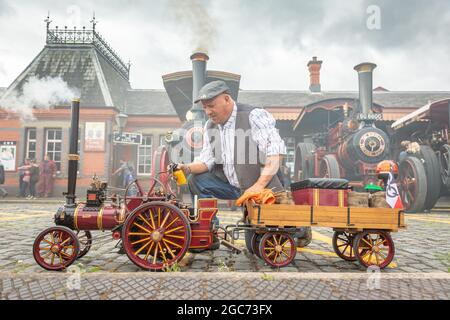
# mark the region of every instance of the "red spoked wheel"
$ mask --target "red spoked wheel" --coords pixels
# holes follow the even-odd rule
[[[55,226],[47,229],[40,233],[35,240],[33,246],[33,255],[36,262],[42,267],[47,270],[59,271],[63,270],[69,266],[78,258],[80,246],[79,241],[75,233],[67,227],[59,226]]]
[[[123,227],[122,236],[124,248],[131,261],[141,268],[149,270],[160,270],[173,264],[181,260],[189,248],[191,239],[191,228],[188,220],[182,212],[176,206],[163,202],[157,201],[145,204],[135,209],[128,217]]]
[[[420,160],[412,156],[408,156],[400,162],[399,167],[400,195],[406,212],[418,212],[422,211],[425,205],[425,202],[428,189],[427,182],[427,178],[424,166]],[[436,183],[440,183],[438,180]]]
[[[177,196],[179,190],[176,182],[171,175],[168,170],[168,166],[170,165],[169,153],[166,146],[160,146],[155,151],[153,155],[154,162],[152,167],[151,176],[155,178],[160,181],[163,187],[169,192]],[[149,187],[152,188],[152,185]]]
[[[393,260],[395,253],[394,243],[389,233],[384,231],[373,230],[375,231],[364,231],[356,235],[354,239],[354,247],[355,255],[360,264],[366,268],[372,266],[372,265],[377,266],[382,269],[388,266]]]
[[[355,235],[348,232],[342,231],[335,231],[333,235],[332,242],[333,248],[336,254],[341,258],[347,261],[356,261],[357,259],[354,252],[353,243]]]
[[[261,258],[260,252],[259,249],[260,244],[263,234],[253,233],[251,241],[251,245],[253,253],[258,257]]]
[[[92,235],[90,231],[77,231],[76,235],[79,241],[80,247],[79,253],[77,259],[78,259],[86,255],[89,251],[92,245]]]
[[[273,267],[279,268],[284,267],[288,265],[294,260],[296,253],[296,246],[293,238],[290,234],[282,232],[267,232],[261,239],[259,249],[260,255],[265,262],[269,265]]]

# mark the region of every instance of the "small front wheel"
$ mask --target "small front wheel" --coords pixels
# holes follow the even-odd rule
[[[265,262],[269,265],[273,267],[278,268],[284,267],[288,265],[294,260],[296,253],[296,247],[294,239],[290,234],[282,232],[269,232],[264,234],[260,241],[259,251],[260,255]]]
[[[354,239],[354,250],[357,259],[361,265],[367,268],[371,266],[377,266],[382,269],[388,266],[393,260],[395,253],[394,243],[389,233],[384,231],[375,230],[373,231],[364,231],[356,235]]]
[[[59,271],[65,269],[73,263],[78,258],[80,247],[79,241],[75,233],[67,227],[61,226],[55,226],[47,229],[40,233],[35,240],[33,246],[33,255],[36,262],[42,267],[47,270]]]

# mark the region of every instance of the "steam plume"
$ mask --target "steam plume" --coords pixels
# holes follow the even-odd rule
[[[57,105],[67,104],[71,99],[80,95],[78,90],[70,88],[65,81],[58,77],[55,78],[49,77],[40,78],[32,77],[24,83],[21,93],[15,91],[3,97],[0,101],[0,107],[8,111],[18,113],[22,119],[27,120],[34,119],[33,114],[33,108],[48,109]]]

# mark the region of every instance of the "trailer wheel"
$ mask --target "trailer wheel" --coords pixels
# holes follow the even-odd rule
[[[333,155],[325,155],[319,164],[319,176],[323,178],[328,178],[332,179],[341,177],[339,164],[335,156]]]
[[[251,242],[252,249],[254,254],[259,258],[261,258],[261,256],[259,250],[259,246],[263,235],[262,234],[254,233],[253,234]]]
[[[333,235],[332,242],[333,248],[336,254],[341,258],[347,261],[356,261],[357,259],[354,252],[353,243],[355,235],[348,232],[342,231],[335,231]]]
[[[363,266],[367,268],[374,265],[382,269],[388,266],[393,260],[395,253],[394,243],[389,233],[384,231],[376,230],[371,231],[367,230],[356,235],[354,239],[354,249],[357,260]]]
[[[444,186],[448,189],[450,188],[450,146],[446,144],[441,147],[440,152],[440,156],[439,158],[440,162],[441,176],[441,180]]]
[[[169,267],[182,259],[189,248],[191,239],[191,230],[189,222],[185,215],[176,206],[163,202],[155,201],[143,205],[137,208],[130,213],[123,226],[122,235],[123,244],[126,254],[132,262],[143,269],[152,270],[161,270],[166,267]]]
[[[420,160],[415,157],[408,156],[401,161],[399,167],[399,172],[400,190],[399,190],[405,211],[410,213],[422,211],[425,205],[425,201],[427,192],[427,180],[424,166]]]
[[[280,268],[288,265],[294,260],[296,253],[296,246],[293,238],[290,234],[283,232],[268,232],[263,235],[260,242],[259,252],[263,260],[269,265],[276,268]]]
[[[254,254],[255,252],[253,250],[252,245],[252,241],[253,235],[256,233],[252,230],[249,230],[245,229],[244,233],[245,237],[245,241],[246,247],[250,254]]]
[[[47,229],[41,232],[36,238],[33,245],[33,256],[36,262],[42,267],[47,270],[56,271],[60,271],[65,269],[73,263],[78,258],[80,246],[77,236],[71,229],[63,226],[55,226]]]
[[[311,143],[299,143],[296,149],[294,173],[295,172],[294,178],[299,181],[313,177],[314,171],[314,157],[312,156],[312,152],[315,151],[315,145]]]
[[[439,161],[434,151],[430,146],[426,145],[421,145],[420,150],[424,161],[424,165],[427,179],[427,191],[424,208],[425,210],[429,210],[433,208],[438,200],[440,196],[441,183],[440,182],[440,170]]]
[[[78,259],[86,255],[89,251],[92,245],[92,235],[90,231],[77,231],[76,235],[79,241],[80,245],[80,250],[77,259]]]

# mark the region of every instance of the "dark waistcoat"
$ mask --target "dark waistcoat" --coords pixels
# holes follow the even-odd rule
[[[245,190],[252,186],[259,178],[265,162],[265,155],[259,151],[257,144],[253,139],[251,135],[251,127],[249,119],[249,113],[257,107],[237,103],[237,110],[235,126],[234,149],[234,166],[241,190]],[[208,120],[206,126],[215,161],[212,173],[224,181],[228,182],[223,170],[223,164],[221,148],[221,139],[218,125],[214,124],[212,121]],[[276,173],[266,187],[273,190],[274,192],[285,191]]]

